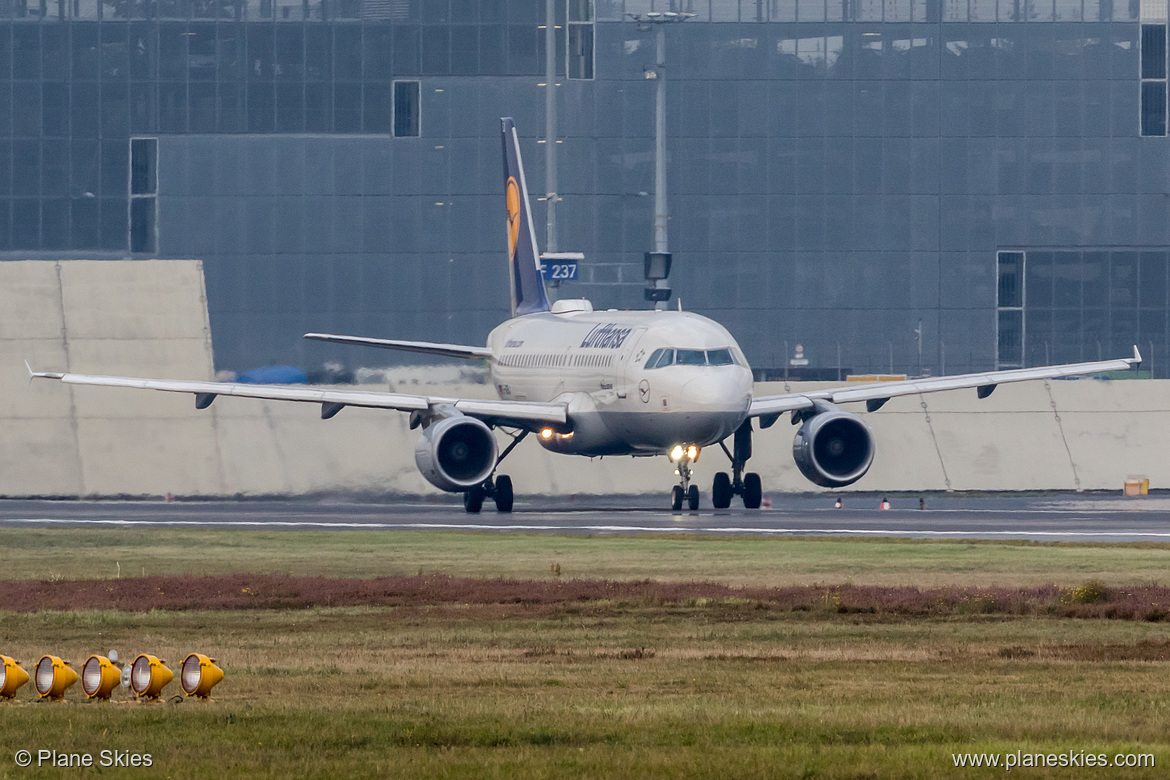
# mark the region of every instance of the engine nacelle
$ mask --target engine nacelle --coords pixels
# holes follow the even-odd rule
[[[870,468],[875,452],[874,440],[870,429],[858,416],[831,407],[803,422],[794,439],[793,452],[796,464],[803,475],[817,485],[830,488],[847,486],[859,480]]]
[[[495,469],[498,453],[497,442],[489,426],[475,418],[459,415],[442,419],[428,426],[416,444],[415,461],[424,478],[439,489],[450,492],[461,492],[481,484],[489,478]]]

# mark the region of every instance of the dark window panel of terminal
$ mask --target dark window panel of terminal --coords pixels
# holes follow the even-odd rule
[[[361,131],[362,109],[362,86],[360,82],[346,83],[338,82],[334,84],[333,105],[333,128],[336,133],[355,133]]]
[[[11,80],[12,76],[12,24],[8,23],[0,22],[0,82],[5,82]]]
[[[69,229],[69,200],[65,198],[44,198],[41,203],[42,235],[42,248],[49,250],[60,250],[68,247]]]
[[[305,42],[304,27],[300,25],[277,25],[275,29],[276,35],[274,69],[275,78],[279,82],[301,83],[305,76]]]
[[[12,244],[14,248],[23,249],[33,249],[40,248],[40,200],[35,198],[17,198],[12,201]]]
[[[451,27],[447,25],[424,25],[422,29],[421,46],[422,61],[421,66],[423,75],[449,75],[451,71]]]
[[[339,81],[360,81],[362,72],[362,29],[358,26],[339,25],[333,25],[334,41],[334,78]]]
[[[159,65],[158,61],[159,33],[159,25],[143,22],[132,22],[127,27],[127,52],[129,60],[129,74],[131,79],[138,81],[157,78]]]
[[[300,82],[288,84],[284,83],[278,83],[275,88],[276,110],[276,120],[275,128],[277,133],[296,133],[303,132],[305,128],[305,110],[304,87]]]
[[[421,27],[416,25],[395,25],[393,29],[393,36],[391,49],[393,66],[392,73],[399,76],[412,76],[421,74]]]
[[[68,43],[69,27],[64,25],[46,25],[41,28],[42,80],[56,82],[68,80],[70,71],[70,60]]]
[[[98,200],[90,194],[89,198],[74,198],[73,206],[70,210],[73,221],[70,226],[71,230],[69,246],[75,249],[93,249],[102,245],[101,226]]]
[[[275,127],[275,89],[273,85],[260,82],[248,83],[246,96],[247,112],[247,130],[252,133],[272,133]]]

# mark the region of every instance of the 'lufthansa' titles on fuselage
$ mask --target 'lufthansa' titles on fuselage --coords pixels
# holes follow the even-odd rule
[[[618,327],[616,323],[608,323],[593,327],[580,344],[580,348],[608,348],[613,349],[620,348],[633,329]]]

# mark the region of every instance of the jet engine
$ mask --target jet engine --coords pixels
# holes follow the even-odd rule
[[[854,483],[869,470],[874,456],[875,447],[871,431],[859,417],[827,404],[818,408],[823,410],[806,420],[796,434],[793,444],[794,459],[801,473],[812,482],[823,487],[842,487]]]
[[[495,436],[486,424],[475,418],[458,415],[444,418],[428,426],[415,445],[415,462],[424,478],[439,489],[450,492],[461,492],[481,484],[490,477],[496,467],[498,451]]]

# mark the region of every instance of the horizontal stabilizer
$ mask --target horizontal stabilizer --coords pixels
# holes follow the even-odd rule
[[[491,351],[486,347],[479,347],[418,341],[399,340],[315,333],[304,334],[305,339],[352,345],[366,346],[466,359],[486,359],[491,357]]]

